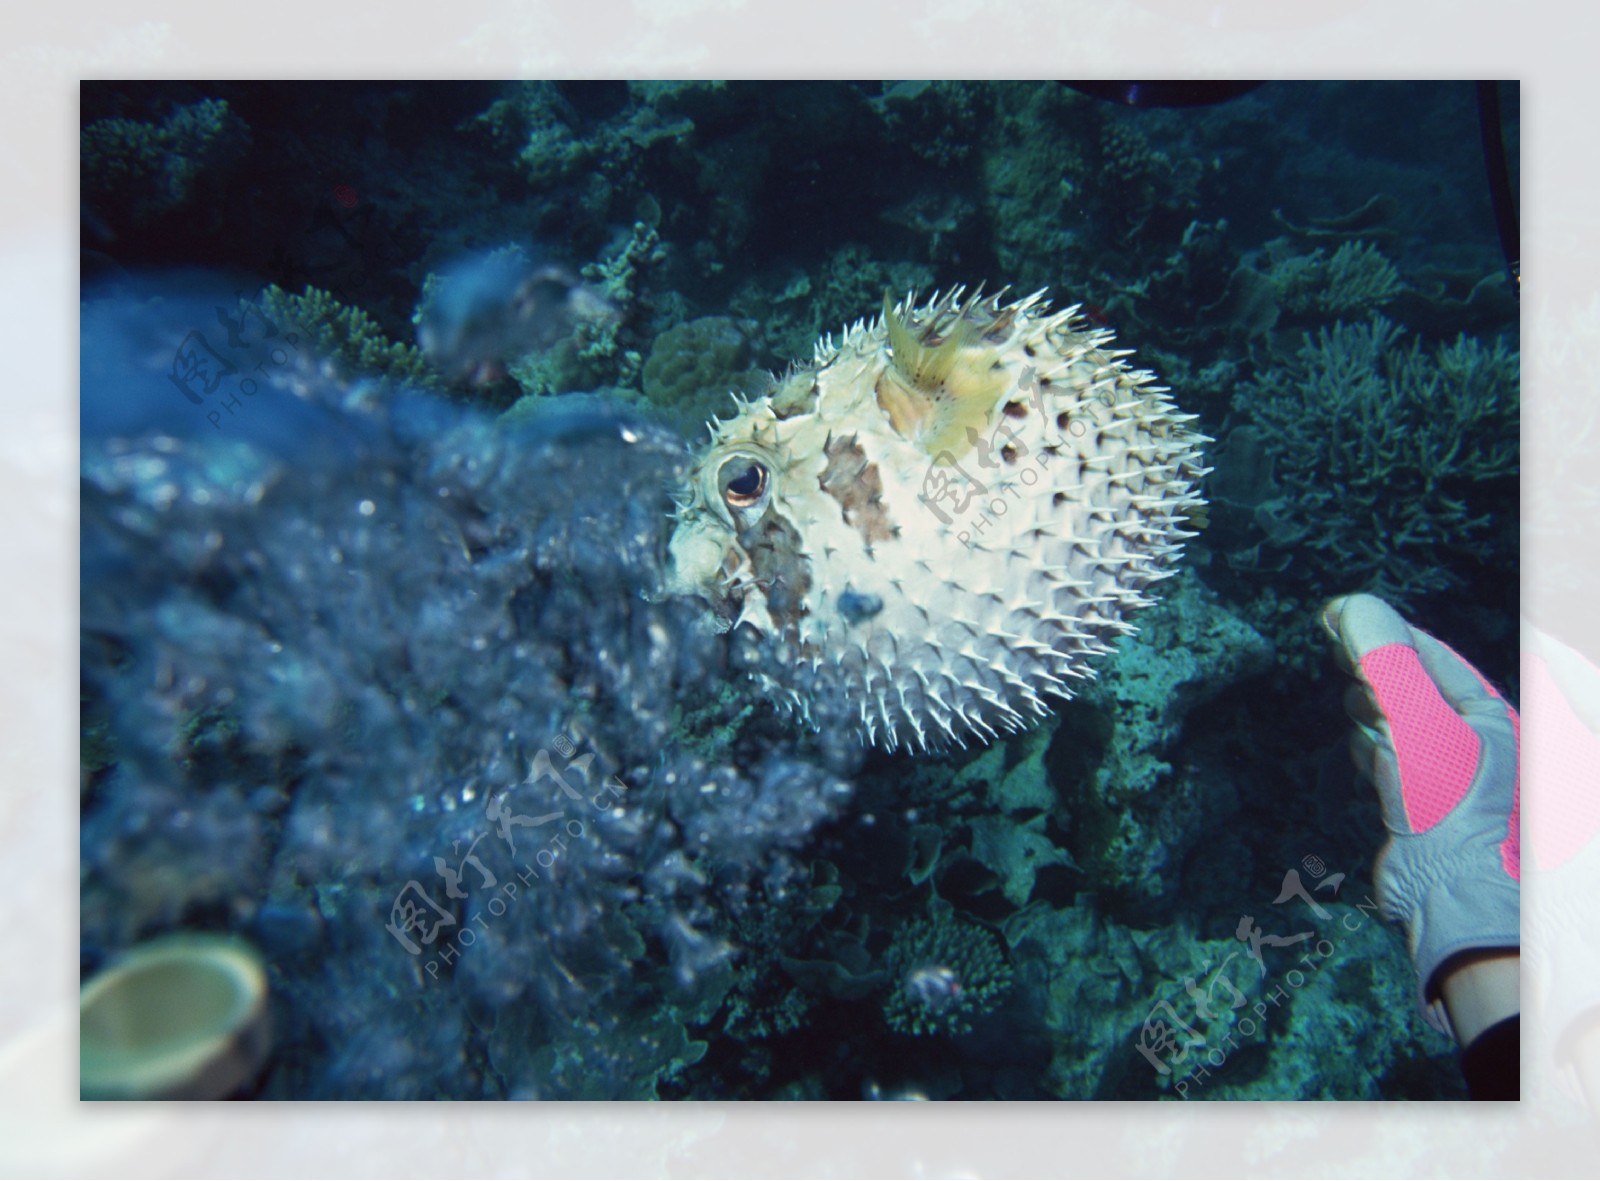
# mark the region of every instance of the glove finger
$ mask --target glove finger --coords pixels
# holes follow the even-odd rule
[[[1351,759],[1359,776],[1372,786],[1379,803],[1385,826],[1391,834],[1404,835],[1415,831],[1401,786],[1397,756],[1387,734],[1358,725],[1351,733],[1348,744]]]
[[[1324,613],[1324,624],[1358,665],[1359,680],[1369,689],[1384,723],[1366,728],[1374,743],[1374,778],[1387,823],[1393,832],[1425,832],[1437,825],[1459,805],[1476,778],[1483,742],[1474,728],[1475,719],[1506,718],[1507,706],[1496,698],[1471,666],[1425,632],[1412,628],[1390,605],[1371,595],[1356,595],[1334,601]]]
[[[1319,614],[1319,621],[1332,645],[1332,654],[1336,664],[1345,675],[1356,676],[1355,666],[1348,652],[1338,629],[1338,619],[1349,596],[1340,596],[1325,603]]]
[[[1353,672],[1369,652],[1392,643],[1398,643],[1414,646],[1412,630],[1402,617],[1383,600],[1369,594],[1355,594],[1334,599],[1325,606],[1322,615],[1323,625],[1335,642]]]
[[[1441,696],[1459,714],[1470,717],[1501,717],[1507,707],[1470,663],[1427,633],[1409,625],[1401,615],[1377,596],[1361,594],[1333,600],[1324,610],[1324,625],[1349,659],[1360,669],[1363,659],[1374,650],[1396,643],[1416,649],[1423,669],[1438,688]],[[1365,682],[1365,672],[1355,673]]]

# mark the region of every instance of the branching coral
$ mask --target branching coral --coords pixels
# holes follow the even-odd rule
[[[1199,310],[1203,321],[1220,321],[1232,336],[1250,340],[1268,335],[1283,324],[1318,324],[1334,317],[1378,311],[1408,290],[1395,266],[1375,245],[1359,241],[1344,242],[1330,258],[1321,247],[1308,254],[1291,254],[1289,241],[1279,238],[1265,247],[1265,271],[1246,263],[1235,268],[1220,299]],[[1153,278],[1158,282],[1164,277],[1158,273]]]
[[[220,172],[244,157],[252,141],[247,127],[225,101],[208,99],[175,109],[160,125],[123,118],[100,119],[83,127],[80,136],[84,195],[109,207],[126,209],[135,225],[173,212],[187,204],[203,174]]]
[[[1516,476],[1518,469],[1518,355],[1499,341],[1490,346],[1466,335],[1428,355],[1417,342],[1401,345],[1402,329],[1380,315],[1367,324],[1338,324],[1307,338],[1291,364],[1265,372],[1236,396],[1235,407],[1264,432],[1286,494],[1273,542],[1296,548],[1328,591],[1369,589],[1401,600],[1449,588],[1458,578],[1436,561],[1440,547],[1485,560],[1490,557],[1492,511],[1481,483]]]
[[[1335,316],[1372,310],[1384,306],[1405,288],[1394,265],[1375,245],[1360,240],[1343,243],[1329,258],[1320,247],[1308,255],[1296,255],[1282,260],[1273,267],[1270,276],[1279,290],[1282,307],[1290,313]]]
[[[285,327],[294,326],[309,334],[309,348],[340,377],[376,376],[437,389],[439,380],[421,352],[413,346],[391,341],[374,318],[360,308],[343,304],[326,291],[308,286],[301,295],[293,295],[276,286],[270,286],[260,296],[261,313],[271,322]]]

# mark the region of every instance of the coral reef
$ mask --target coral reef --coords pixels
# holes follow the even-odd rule
[[[1423,1021],[1405,991],[1405,955],[1399,939],[1353,900],[1319,903],[1321,914],[1304,911],[1294,919],[1296,941],[1289,949],[1268,949],[1258,961],[1236,937],[1205,938],[1177,927],[1139,931],[1108,922],[1084,904],[1057,909],[1035,904],[1008,921],[1004,929],[1013,960],[1025,966],[1018,973],[1018,989],[1037,994],[1050,1062],[1046,1069],[1052,1093],[1112,1099],[1155,1098],[1213,1099],[1377,1097],[1380,1081],[1402,1064],[1395,1047],[1412,1043],[1423,1050],[1411,1066],[1413,1087],[1451,1072],[1452,1045]]]
[[[1093,103],[1061,88],[1000,87],[997,94],[993,133],[985,142],[982,158],[984,211],[991,224],[992,247],[999,267],[1026,291],[1052,283],[1081,249],[1078,239],[1084,228],[1084,218],[1076,215],[1084,186],[1092,184],[1090,160],[1095,147],[1079,137],[1057,133],[1081,118],[1097,128],[1098,118]]]
[[[993,111],[993,90],[981,83],[945,80],[915,80],[886,84],[883,93],[873,103],[882,113],[886,135],[909,146],[916,155],[941,169],[953,168],[966,162],[980,141],[985,123]]]
[[[1139,634],[1120,641],[1115,659],[1085,694],[1093,708],[1067,714],[1056,742],[1069,754],[1065,807],[1073,825],[1067,846],[1094,886],[1116,899],[1125,911],[1146,916],[1178,889],[1180,863],[1217,822],[1236,808],[1235,788],[1212,767],[1174,759],[1187,718],[1200,705],[1272,665],[1272,645],[1191,575],[1182,576],[1166,600],[1142,619]]]
[[[1321,246],[1308,253],[1296,253],[1288,239],[1275,239],[1264,247],[1259,258],[1232,271],[1222,297],[1202,308],[1204,315],[1225,327],[1231,340],[1250,344],[1282,328],[1325,325],[1331,317],[1367,314],[1394,302],[1406,290],[1396,267],[1373,243],[1356,240],[1343,243],[1330,258]]]
[[[1279,290],[1281,301],[1287,312],[1298,315],[1340,316],[1368,312],[1386,305],[1399,295],[1403,286],[1396,268],[1373,243],[1357,240],[1343,243],[1330,258],[1321,247],[1307,255],[1295,255],[1276,261],[1268,275]]]
[[[1237,394],[1234,406],[1263,432],[1285,495],[1269,541],[1300,555],[1299,572],[1317,581],[1326,593],[1368,590],[1401,603],[1459,585],[1462,577],[1439,560],[1443,552],[1485,561],[1498,550],[1491,514],[1469,502],[1474,488],[1517,476],[1518,358],[1501,340],[1489,345],[1464,335],[1429,354],[1417,340],[1403,344],[1403,328],[1379,314],[1364,324],[1340,324],[1307,337],[1292,363],[1260,373]]]

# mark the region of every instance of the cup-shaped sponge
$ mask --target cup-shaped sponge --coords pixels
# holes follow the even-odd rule
[[[265,1061],[270,1047],[267,976],[258,953],[245,942],[221,937],[188,934],[165,937],[135,948],[83,985],[80,995],[80,1092],[83,1099],[215,1099],[228,1097],[255,1076]]]

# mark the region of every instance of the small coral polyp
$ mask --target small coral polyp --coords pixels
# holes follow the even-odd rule
[[[1013,975],[997,937],[984,927],[948,915],[938,920],[917,919],[902,927],[885,956],[895,983],[884,1007],[887,1023],[898,1032],[917,1036],[956,1035],[971,1032],[973,1020],[994,1011],[1011,988]]]
[[[1041,292],[1016,301],[956,289],[918,306],[913,296],[818,343],[812,362],[795,368],[765,397],[737,400],[736,416],[711,424],[712,438],[680,496],[668,590],[705,598],[724,626],[748,625],[771,644],[760,677],[768,696],[810,720],[821,698],[844,700],[863,741],[886,748],[939,749],[1022,729],[1047,711],[1045,695],[1068,698],[1117,637],[1135,630],[1126,617],[1154,601],[1148,591],[1173,572],[1200,497],[1202,437],[1148,372],[1130,368],[1108,331],[1092,328],[1071,308],[1053,312]]]

